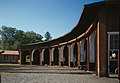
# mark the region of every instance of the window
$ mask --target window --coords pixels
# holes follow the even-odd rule
[[[110,56],[107,56],[111,59],[109,60],[114,60],[118,58],[118,54],[119,46],[119,32],[108,32],[108,55]]]
[[[3,55],[4,61],[6,60],[6,55]]]
[[[8,55],[4,55],[4,61],[8,61]]]
[[[113,72],[113,74],[118,67],[118,57],[119,43],[119,32],[108,32],[108,72]]]
[[[119,48],[119,32],[108,32],[108,51],[111,50],[118,50]]]
[[[110,49],[119,49],[119,34],[110,34]]]

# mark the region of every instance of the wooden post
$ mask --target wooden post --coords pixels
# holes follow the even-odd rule
[[[52,48],[49,48],[49,64],[51,67],[52,63],[51,65],[52,57]]]
[[[21,49],[19,50],[20,54],[20,64],[22,64],[22,50]]]
[[[96,72],[96,76],[98,76],[98,71],[97,67],[98,69],[98,65],[97,62],[98,64],[97,52],[98,54],[97,50],[98,52],[97,47],[97,32],[96,30],[95,41],[95,60]]]
[[[32,53],[31,51],[30,58],[30,65],[32,65],[32,60],[33,56],[32,58]]]
[[[108,77],[108,62],[107,49],[107,39],[106,26],[103,24],[98,22],[97,27],[97,54],[96,52],[97,56],[97,69],[96,67],[97,71],[97,75],[100,77]]]
[[[78,52],[77,56],[78,56],[77,64],[79,67],[80,63],[80,42],[77,42],[78,47],[77,45],[78,49],[77,47]]]
[[[68,45],[68,67],[70,67],[70,45]]]
[[[106,18],[107,20],[106,9],[104,7],[100,9],[97,16],[98,17],[97,22],[98,20],[96,29],[97,33],[96,31],[97,39],[96,37],[97,41],[97,54],[96,52],[97,56],[97,67],[96,70],[97,68],[97,73],[99,74],[96,74],[100,77],[108,77],[108,56],[107,51],[108,53],[107,48],[108,48],[107,43],[107,22]]]
[[[40,49],[40,64],[42,67],[42,49]]]
[[[87,51],[86,49],[87,53],[87,69],[89,72],[90,68],[90,62],[89,49],[89,37],[86,38],[87,42]]]
[[[61,66],[61,54],[60,56],[61,49],[62,48],[58,47],[58,65]]]

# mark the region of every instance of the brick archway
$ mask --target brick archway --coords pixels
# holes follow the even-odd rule
[[[63,52],[64,64],[66,66],[68,66],[68,48],[66,44],[63,50]]]
[[[44,57],[43,65],[47,64],[48,65],[49,65],[50,57],[49,49],[47,47],[44,51],[43,55]]]
[[[32,64],[35,65],[39,65],[40,63],[40,51],[38,49],[34,49],[32,52]]]
[[[78,55],[78,49],[77,51],[78,47],[76,42],[74,45],[74,52],[73,50],[74,58],[72,59],[75,59],[75,66],[77,66],[78,58],[77,53]]]
[[[58,62],[58,57],[59,59],[58,55],[59,55],[58,47],[55,47],[54,51],[53,52],[53,65],[58,65],[59,63]]]

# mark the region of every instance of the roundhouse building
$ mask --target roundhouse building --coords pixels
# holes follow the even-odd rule
[[[120,66],[118,66],[119,57],[118,59],[119,51],[119,38],[120,18],[120,2],[116,0],[107,0],[109,1],[95,2],[97,3],[88,4],[84,5],[84,7],[80,18],[78,22],[74,28],[71,31],[64,35],[60,37],[49,41],[43,42],[34,43],[21,46],[19,52],[20,50],[20,56],[21,64],[26,64],[26,56],[29,56],[30,58],[30,64],[42,65],[47,65],[45,64],[52,66],[52,65],[65,66],[71,67],[73,66],[86,65],[86,69],[89,70],[96,70],[96,74],[99,76],[108,76],[110,72],[114,70]],[[114,65],[114,68],[110,66]]]

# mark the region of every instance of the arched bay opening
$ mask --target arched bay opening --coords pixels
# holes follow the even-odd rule
[[[37,49],[36,49],[32,51],[32,57],[33,55],[32,60],[32,64],[35,65],[39,65],[40,63],[40,51]]]
[[[54,52],[53,56],[54,54],[53,58],[54,57],[53,65],[58,65],[58,56],[59,50],[58,52],[58,47],[55,48],[53,54]]]
[[[64,65],[67,66],[68,66],[68,48],[66,44],[63,50],[63,56],[64,60],[62,61],[64,61]]]
[[[49,53],[50,55],[49,50],[47,47],[44,51],[44,60],[43,65],[47,64],[48,65],[49,65],[50,57]]]

